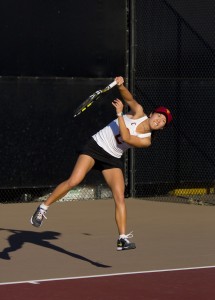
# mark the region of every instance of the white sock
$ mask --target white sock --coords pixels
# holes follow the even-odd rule
[[[44,210],[48,210],[49,206],[48,206],[43,203],[40,205],[40,209],[41,208]]]
[[[123,239],[127,236],[125,234],[121,234],[119,237],[120,240],[122,238]]]

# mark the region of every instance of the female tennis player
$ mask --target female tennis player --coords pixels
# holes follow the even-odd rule
[[[85,177],[88,172],[93,168],[100,170],[112,192],[115,203],[115,218],[119,235],[117,242],[117,250],[127,250],[136,248],[135,243],[132,243],[128,240],[133,237],[132,233],[126,234],[126,205],[124,197],[124,193],[125,185],[123,173],[123,163],[121,159],[123,152],[132,147],[142,148],[146,148],[150,146],[152,142],[151,136],[153,131],[157,131],[162,129],[172,121],[172,116],[169,110],[164,107],[158,107],[148,117],[144,111],[143,107],[134,99],[132,95],[125,86],[123,77],[116,77],[115,79],[121,96],[130,109],[129,113],[123,114],[123,102],[119,99],[115,99],[112,104],[116,111],[117,118],[94,135],[84,147],[78,158],[71,175],[68,179],[57,186],[52,193],[36,210],[31,219],[32,226],[40,227],[46,215],[48,209],[50,205],[63,197],[73,188],[79,184]]]

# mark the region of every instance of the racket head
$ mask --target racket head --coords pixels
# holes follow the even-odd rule
[[[82,113],[83,112],[95,102],[101,95],[102,91],[100,90],[97,91],[88,97],[85,101],[80,104],[78,108],[74,111],[74,117],[75,117]]]
[[[117,83],[115,80],[114,81],[104,88],[104,89],[96,91],[96,92],[91,95],[83,102],[82,102],[74,112],[74,117],[78,116],[79,115],[92,105],[94,102],[100,98],[101,94],[105,93],[114,87]]]

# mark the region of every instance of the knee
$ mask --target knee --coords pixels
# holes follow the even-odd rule
[[[125,205],[125,200],[124,193],[122,192],[118,193],[117,193],[113,195],[115,200],[116,205]]]
[[[70,190],[79,184],[80,183],[70,178],[66,181],[67,187],[69,190]]]

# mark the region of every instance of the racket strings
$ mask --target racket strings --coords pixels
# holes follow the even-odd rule
[[[95,101],[99,99],[101,95],[105,93],[111,89],[116,85],[116,81],[114,81],[108,86],[101,90],[97,90],[94,94],[90,95],[83,103],[81,103],[75,111],[74,114],[74,118],[83,112],[92,105]]]

